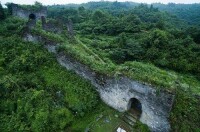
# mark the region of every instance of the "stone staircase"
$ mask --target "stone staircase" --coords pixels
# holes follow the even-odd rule
[[[132,128],[135,124],[137,120],[137,116],[128,112],[125,112],[123,116],[121,118],[124,122]]]

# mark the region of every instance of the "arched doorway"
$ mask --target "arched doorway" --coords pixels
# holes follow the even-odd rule
[[[135,98],[131,98],[129,102],[129,110],[128,110],[130,114],[131,112],[132,116],[133,114],[135,118],[139,119],[141,117],[142,111],[142,105],[139,100]]]
[[[31,13],[29,16],[29,19],[35,20],[36,18],[35,14]]]

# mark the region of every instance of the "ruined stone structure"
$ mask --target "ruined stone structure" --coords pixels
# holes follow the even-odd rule
[[[27,31],[35,27],[36,23],[37,20],[41,20],[42,24],[42,29],[48,32],[52,32],[57,34],[61,34],[66,28],[67,34],[65,34],[71,37],[74,37],[73,26],[73,24],[71,20],[69,19],[64,25],[62,21],[56,20],[50,20],[46,21],[47,13],[47,8],[42,6],[38,9],[37,10],[25,9],[19,5],[12,3],[11,5],[12,11],[12,15],[18,17],[25,19],[29,20],[28,21],[26,25],[26,29]],[[24,38],[25,36],[25,40],[35,40],[34,37],[29,34],[29,32],[26,32]]]
[[[170,93],[163,90],[157,91],[155,87],[148,85],[142,83],[131,79],[124,76],[116,77],[109,77],[105,75],[100,75],[91,70],[90,68],[83,64],[82,64],[71,57],[62,53],[57,53],[56,48],[57,44],[48,40],[37,35],[34,35],[29,32],[27,32],[23,38],[28,41],[39,42],[43,42],[48,50],[56,55],[58,62],[68,70],[72,70],[80,76],[90,81],[92,85],[94,85],[99,93],[102,100],[107,104],[117,110],[121,112],[128,111],[133,108],[139,109],[139,114],[138,118],[142,123],[147,124],[152,131],[159,132],[166,132],[170,131],[170,124],[168,120],[169,115],[173,104],[174,96]],[[42,26],[44,30],[54,31],[54,28],[48,28],[48,25],[45,19],[45,15],[43,13],[35,14],[37,19],[41,17],[42,19]],[[32,12],[25,13],[20,8],[16,8],[12,11],[17,11],[13,14],[23,18],[32,17],[34,16],[29,16]],[[68,23],[69,26],[67,31],[72,30],[72,24]]]
[[[147,124],[152,131],[159,132],[166,132],[170,131],[170,125],[168,119],[170,111],[171,110],[174,98],[174,95],[165,91],[161,91],[157,92],[156,88],[152,87],[153,86],[143,84],[139,82],[128,78],[124,76],[118,77],[108,77],[104,75],[100,75],[96,73],[91,70],[86,66],[75,60],[71,57],[62,53],[57,53],[55,49],[56,49],[56,44],[52,43],[45,46],[49,51],[54,53],[57,55],[57,59],[60,64],[65,67],[69,70],[73,70],[79,75],[84,78],[91,81],[91,82],[97,89],[99,93],[101,98],[105,103],[121,112],[128,111],[131,107],[133,103],[138,102],[141,104],[141,114],[139,120],[145,124]]]
[[[124,76],[116,77],[110,77],[93,72],[90,68],[83,64],[82,64],[71,57],[62,53],[57,53],[56,48],[57,44],[53,42],[48,41],[40,37],[29,34],[27,41],[43,41],[46,47],[50,52],[54,53],[57,57],[58,62],[67,69],[73,71],[80,76],[90,81],[96,88],[99,93],[102,100],[107,104],[117,110],[121,112],[129,111],[135,104],[140,104],[141,112],[138,119],[143,123],[148,125],[152,132],[166,132],[170,131],[170,124],[168,120],[169,115],[173,104],[174,95],[168,92],[163,90],[157,91],[155,87],[148,85],[142,83],[131,79]]]
[[[25,19],[33,19],[37,20],[41,19],[42,16],[45,17],[47,16],[47,8],[45,7],[41,7],[40,9],[36,10],[28,10],[24,9],[18,5],[16,4],[12,4],[12,15],[15,16]]]
[[[67,26],[67,30],[70,36],[73,37],[74,36],[73,25],[72,20],[70,19],[68,19]]]
[[[62,23],[63,22],[52,20],[46,21],[46,18],[44,17],[41,18],[42,24],[42,29],[46,31],[51,32],[58,34],[61,34],[63,31],[64,27]]]

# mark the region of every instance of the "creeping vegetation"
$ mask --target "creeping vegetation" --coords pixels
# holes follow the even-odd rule
[[[0,95],[1,99],[0,103],[1,119],[0,129],[3,131],[7,130],[11,131],[15,131],[19,130],[23,131],[27,130],[40,131],[61,130],[65,129],[70,126],[73,120],[80,118],[94,109],[99,101],[98,96],[94,88],[90,83],[79,77],[74,73],[66,70],[59,65],[53,55],[49,54],[41,45],[24,42],[19,38],[15,37],[9,37],[0,40],[1,53],[0,58],[1,75],[0,80],[1,93]]]
[[[60,18],[65,22],[70,18],[74,23],[74,27],[76,34],[72,41],[64,32],[60,34],[51,33],[41,29],[41,22],[37,23],[37,27],[30,31],[33,34],[38,35],[48,40],[59,44],[57,48],[57,52],[62,52],[71,56],[98,73],[116,77],[123,75],[147,84],[152,85],[159,90],[163,89],[171,92],[175,94],[175,101],[169,118],[172,127],[172,131],[199,131],[200,112],[200,103],[199,99],[200,91],[199,69],[200,49],[198,36],[200,31],[198,26],[191,27],[175,17],[160,11],[152,6],[140,5],[130,10],[123,10],[123,6],[116,1],[111,5],[106,5],[109,7],[95,10],[90,10],[85,7],[91,5],[90,9],[98,8],[98,2],[95,8],[90,3],[84,7],[74,8],[64,8],[61,6],[49,6],[49,18]],[[0,21],[0,47],[1,51],[0,56],[0,131],[84,131],[88,128],[94,131],[102,131],[108,129],[114,128],[120,119],[114,116],[121,114],[110,108],[101,102],[95,88],[87,81],[81,78],[71,71],[66,70],[57,63],[55,56],[47,52],[40,43],[24,42],[21,37],[26,21],[10,16],[5,19],[5,14]],[[147,127],[138,121],[132,130],[137,131],[149,131]],[[112,122],[109,124],[105,124],[104,119],[109,118]],[[35,6],[39,7],[41,6],[38,2]],[[23,8],[31,8],[28,5]],[[182,25],[183,29],[176,25]]]

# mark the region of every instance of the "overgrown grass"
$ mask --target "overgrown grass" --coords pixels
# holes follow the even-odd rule
[[[170,120],[173,132],[174,131],[179,131],[188,132],[186,131],[196,132],[200,131],[200,123],[199,125],[200,119],[200,113],[199,115],[200,107],[200,102],[199,98],[195,98],[194,96],[191,96],[192,93],[185,90],[180,87],[182,86],[178,86],[178,87],[176,90],[176,96],[172,110],[170,114]]]
[[[102,119],[103,115],[104,117],[106,116],[110,116],[108,115],[114,116],[112,115],[116,114],[120,115],[121,113],[118,112],[108,106],[107,106],[102,102],[94,109],[93,110],[93,111],[89,113],[85,116],[82,118],[80,118],[75,121],[74,122],[71,129],[73,130],[71,131],[85,131],[87,129],[94,130],[94,126],[99,124],[99,119]]]
[[[80,119],[93,110],[93,108],[98,107],[99,100],[98,95],[94,87],[87,81],[78,76],[74,73],[65,69],[58,64],[55,57],[44,49],[41,45],[23,41],[22,39],[15,37],[8,37],[0,40],[0,48],[2,49],[0,55],[0,70],[1,74],[0,79],[1,94],[0,109],[1,112],[0,117],[0,131],[4,132],[5,131],[61,131],[70,128],[72,122],[76,119]]]
[[[49,32],[44,32],[46,31],[39,29],[35,28],[31,30],[31,34],[32,33],[36,35],[42,36],[44,38],[55,42],[60,43],[66,42],[66,40],[62,37],[59,35]]]
[[[13,17],[10,17],[4,20],[5,21],[0,21],[0,26],[1,24],[0,29],[0,36],[8,37],[9,36],[15,36],[20,35],[22,30],[24,27],[26,21],[22,19],[15,17],[11,16]]]
[[[91,69],[95,71],[103,74],[110,75],[114,74],[115,65],[109,60],[107,60],[107,62],[99,57],[99,56],[90,50],[83,43],[75,44],[68,44],[64,43],[58,48],[58,51],[66,52],[65,53],[74,57],[74,59],[76,59],[84,64],[88,65]]]
[[[132,130],[139,132],[141,131],[144,132],[149,132],[149,130],[148,126],[143,124],[138,121],[134,127],[135,128],[132,128],[122,120],[123,113],[121,113],[108,106],[106,106],[102,101],[94,110],[82,118],[78,119],[75,121],[74,121],[72,126],[70,130],[73,131],[83,131],[88,130],[92,132],[103,132],[101,131],[111,132],[115,131],[115,129],[121,125],[125,126],[127,129]]]
[[[152,85],[156,88],[160,88],[165,89],[169,91],[173,91],[176,86],[176,83],[179,83],[182,87],[183,88],[191,91],[195,94],[200,94],[200,81],[198,81],[195,77],[191,75],[181,74],[171,71],[164,70],[157,67],[151,64],[147,64],[139,62],[126,62],[125,64],[117,65],[107,58],[98,54],[81,41],[80,42],[80,37],[75,37],[75,39],[74,43],[67,39],[69,38],[64,38],[60,35],[55,34],[53,33],[45,32],[44,30],[38,29],[37,28],[36,32],[42,36],[48,38],[53,41],[59,42],[60,44],[58,48],[58,51],[62,51],[71,56],[75,59],[90,67],[93,70],[102,74],[104,74],[110,76],[115,76],[123,74],[131,78],[147,84]],[[85,42],[89,41],[91,44],[90,40],[85,38],[84,42]],[[110,37],[107,38],[111,41]],[[98,38],[100,40],[101,38],[102,37]],[[107,39],[103,40],[104,41]]]
[[[192,93],[200,95],[200,81],[197,80],[194,76],[190,75],[185,75],[176,73],[172,71],[169,71],[163,70],[151,64],[146,64],[139,62],[127,62],[127,63],[120,65],[118,69],[120,72],[134,79],[139,80],[146,83],[156,86],[159,88],[163,88],[170,91],[174,91],[176,87],[177,83],[178,83],[182,86],[180,87],[188,91],[192,91]]]

